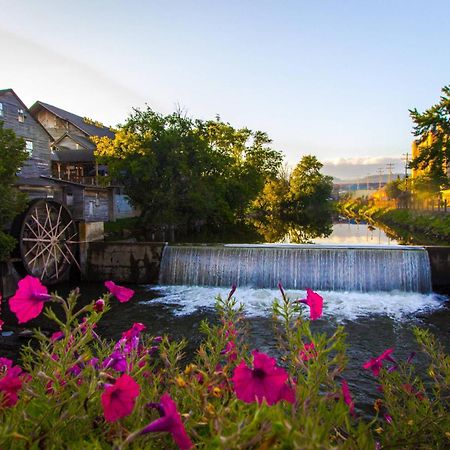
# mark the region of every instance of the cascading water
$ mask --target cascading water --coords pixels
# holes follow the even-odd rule
[[[426,250],[421,247],[407,246],[375,246],[301,245],[233,245],[216,246],[166,246],[162,257],[159,282],[163,285],[217,286],[230,287],[233,283],[240,287],[275,288],[280,280],[286,289],[304,289],[308,287],[317,290],[370,292],[400,290],[398,291],[427,293],[431,292],[431,280],[429,259]]]

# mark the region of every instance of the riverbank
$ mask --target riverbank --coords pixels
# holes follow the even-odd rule
[[[340,213],[346,217],[358,220],[363,220],[382,228],[395,239],[399,240],[403,244],[440,245],[450,245],[450,214],[437,213],[404,209],[396,209],[381,207],[375,205],[359,199],[352,199],[338,205],[338,209]]]

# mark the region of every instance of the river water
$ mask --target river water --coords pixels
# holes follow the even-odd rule
[[[434,333],[446,349],[450,353],[450,305],[447,297],[441,295],[398,292],[376,292],[364,293],[319,291],[324,299],[324,316],[311,324],[313,331],[332,333],[339,324],[346,326],[349,362],[346,377],[358,404],[366,409],[378,395],[372,376],[360,366],[367,360],[378,355],[387,348],[394,348],[394,357],[400,360],[406,360],[410,353],[418,350],[411,331],[413,326],[425,327]],[[98,333],[107,338],[116,339],[135,322],[143,322],[147,327],[148,332],[154,335],[169,334],[175,339],[186,338],[189,342],[187,353],[191,356],[202,339],[198,329],[203,318],[212,321],[217,319],[214,308],[216,296],[227,296],[228,288],[188,286],[143,286],[133,286],[136,291],[135,297],[127,304],[114,303],[113,307],[98,328]],[[244,304],[249,328],[249,346],[276,356],[277,350],[270,318],[273,298],[280,298],[279,291],[272,289],[252,289],[239,287],[235,294],[236,299]],[[338,224],[326,242],[336,244],[378,244],[385,245],[396,244],[381,231],[362,224]],[[27,340],[18,336],[24,327],[19,327],[8,309],[4,306],[3,317],[6,323],[3,334],[0,338],[0,356],[9,356],[18,359],[19,345]],[[105,289],[101,283],[79,283],[83,302],[98,298]],[[43,317],[26,324],[28,328],[39,326],[50,331],[53,326]],[[287,291],[288,296],[295,299],[304,297],[305,291]],[[65,294],[72,288],[74,284],[57,286],[58,293]],[[416,361],[423,371],[427,361],[419,357]],[[317,243],[325,242],[317,239]]]

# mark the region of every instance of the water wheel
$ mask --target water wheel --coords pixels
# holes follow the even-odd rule
[[[26,272],[41,279],[45,284],[52,284],[65,279],[71,266],[75,265],[80,268],[79,264],[76,258],[77,248],[77,227],[72,218],[70,213],[65,206],[55,201],[42,199],[32,201],[28,208],[19,220],[19,224],[15,226],[18,235],[20,256],[24,268]]]

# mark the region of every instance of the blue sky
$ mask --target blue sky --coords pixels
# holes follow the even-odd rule
[[[304,154],[311,153],[326,163],[329,173],[342,176],[373,173],[388,162],[395,162],[400,170],[400,155],[410,150],[412,125],[407,109],[415,107],[422,110],[437,102],[442,86],[450,83],[450,1],[383,0],[251,1],[136,1],[108,0],[66,2],[47,0],[1,1],[0,38],[2,58],[0,70],[0,88],[12,87],[27,104],[41,100],[112,125],[123,122],[133,107],[147,104],[166,114],[180,104],[194,117],[211,118],[217,114],[234,125],[267,131],[274,141],[274,146],[284,152],[289,163],[294,165]]]

